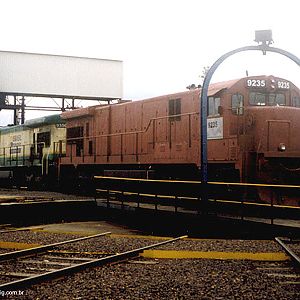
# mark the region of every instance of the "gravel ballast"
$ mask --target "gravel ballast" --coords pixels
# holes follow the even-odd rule
[[[289,261],[274,262],[242,260],[184,259],[148,259],[140,257],[128,262],[89,269],[73,275],[24,289],[24,296],[18,296],[18,299],[281,299],[298,299],[300,294],[299,285],[290,283],[298,279],[273,275],[281,272],[279,268],[285,268],[285,274],[295,274],[295,270],[291,269]],[[163,250],[173,250],[241,252],[282,252],[281,247],[273,241],[227,240],[206,240],[186,239],[156,248]],[[79,243],[66,245],[59,248],[61,250],[117,253],[160,242],[162,238],[135,238],[127,236],[112,236],[114,235],[83,241]],[[78,235],[62,234],[37,231],[19,231],[0,235],[1,241],[9,241],[47,244],[78,237]]]
[[[277,278],[268,276],[265,271],[258,270],[260,264],[247,261],[223,261],[201,260],[156,260],[157,264],[147,264],[127,263],[99,268],[73,275],[68,278],[35,286],[25,291],[27,296],[31,299],[282,299],[297,299],[299,291],[294,285],[287,286],[280,284],[281,280]]]

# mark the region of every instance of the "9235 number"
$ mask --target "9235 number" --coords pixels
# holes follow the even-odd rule
[[[266,81],[263,79],[248,79],[247,82],[247,87],[265,87],[266,85]]]
[[[289,89],[290,87],[290,83],[286,81],[278,81],[277,83],[277,87],[280,89]]]

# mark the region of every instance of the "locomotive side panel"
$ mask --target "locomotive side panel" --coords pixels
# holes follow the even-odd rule
[[[188,114],[185,114],[185,112],[190,111],[190,103],[191,99],[189,94],[182,97],[175,98],[173,97],[168,99],[169,103],[169,143],[171,154],[171,159],[176,161],[177,160],[186,160],[188,148],[190,144],[189,116]],[[174,104],[173,113],[171,110]],[[171,114],[175,114],[174,118]]]
[[[123,158],[123,162],[127,164],[131,164],[139,162],[140,147],[141,127],[142,129],[141,121],[142,123],[141,108],[141,102],[132,102],[125,106],[125,133],[123,137],[124,142],[123,153],[124,153]]]
[[[171,151],[172,149],[170,145],[171,133],[171,124],[169,116],[168,118],[169,110],[169,106],[168,104],[170,100],[166,97],[160,97],[162,98],[154,102],[153,105],[155,108],[155,119],[154,117],[151,124],[153,131],[153,141],[152,145],[153,151],[152,161],[155,163],[168,163],[171,157]],[[146,110],[144,113],[146,114]]]
[[[24,166],[29,164],[30,150],[30,146],[32,143],[32,130],[24,125],[20,125],[18,126],[8,127],[1,130],[1,139],[0,160],[0,164],[2,167],[19,166]]]
[[[76,165],[80,163],[93,163],[95,150],[94,127],[94,115],[95,107],[91,107],[64,113],[62,115],[62,119],[66,121],[66,135],[65,139],[63,139],[66,146],[66,156],[61,159],[61,164],[72,164]]]
[[[111,122],[111,152],[109,158],[109,162],[113,164],[120,164],[123,160],[124,136],[123,134],[125,126],[125,105],[117,105],[115,106],[111,106],[111,113],[109,122]]]
[[[83,151],[84,159],[87,164],[93,163],[94,159],[94,154],[95,148],[94,150],[95,144],[94,146],[95,141],[93,137],[94,135],[94,117],[92,116],[90,116],[85,119],[85,123],[83,125],[84,129],[83,130],[84,141],[83,142]]]
[[[192,94],[191,105],[190,110],[191,108],[191,114],[189,117],[189,125],[190,139],[191,147],[189,147],[188,154],[188,161],[192,163],[193,162],[198,166],[200,166],[200,121],[199,106],[200,108],[199,99],[200,94],[198,90],[197,92],[196,92]]]
[[[95,130],[94,128],[95,140],[95,163],[97,163],[104,164],[108,162],[108,156],[110,156],[111,150],[111,140],[109,136],[111,129],[110,124],[110,120],[111,108],[110,106],[106,106],[95,109],[94,122]]]
[[[150,100],[142,103],[141,116],[142,114],[142,130],[143,132],[141,136],[141,156],[140,158],[142,163],[151,163],[151,160],[149,160],[151,154],[153,154],[155,145],[155,140],[154,142],[155,134],[155,127],[156,109],[155,100]]]

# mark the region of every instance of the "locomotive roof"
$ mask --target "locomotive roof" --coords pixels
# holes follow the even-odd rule
[[[22,125],[9,126],[1,127],[0,129],[0,133],[4,133],[4,134],[8,133],[12,133],[22,131],[28,130],[29,129],[26,125],[22,124]]]
[[[38,126],[45,125],[49,125],[63,123],[65,122],[62,119],[60,114],[55,114],[57,115],[51,115],[38,118],[29,120],[25,122],[25,125],[31,128],[40,127]]]
[[[242,79],[236,79],[234,80],[225,81],[221,82],[213,83],[209,85],[208,94],[208,96],[212,96],[225,89],[229,89],[230,88],[239,81]]]
[[[94,111],[108,105],[108,104],[102,105],[104,104],[100,105],[97,105],[83,108],[77,109],[70,111],[64,112],[61,114],[61,118],[65,120],[75,118],[79,118],[83,117],[92,116],[94,113]],[[241,79],[235,79],[237,80],[233,80],[221,82],[210,84],[208,93],[208,97],[214,95],[222,90],[229,88]],[[196,89],[198,90],[186,91],[174,94],[166,95],[164,96],[168,96],[184,94],[193,92],[200,93],[198,92],[202,90],[200,89]],[[136,100],[138,101],[142,101],[154,99],[161,97],[162,96],[157,96],[159,97],[155,97],[141,100]],[[111,105],[122,105],[132,101],[122,101],[122,103],[114,104]]]
[[[213,96],[221,92],[231,88],[236,84],[241,81],[246,79],[257,78],[274,78],[279,79],[278,77],[270,75],[270,76],[261,75],[257,76],[252,76],[246,77],[225,81],[214,83],[210,83],[208,91],[208,96]],[[109,105],[109,103],[105,105],[97,105],[89,107],[77,109],[72,111],[64,112],[62,114],[62,119],[68,119],[85,117],[92,116],[95,110],[97,110]],[[176,93],[158,96],[140,100],[135,101],[133,102],[142,101],[146,101],[159,99],[163,97],[179,97],[189,93],[193,93],[199,96],[201,89],[197,88],[192,90]],[[122,105],[126,104],[126,100],[124,102],[116,104],[111,104],[112,105]]]
[[[42,125],[49,125],[53,124],[64,123],[65,122],[61,119],[60,114],[58,114],[54,115],[46,116],[29,120],[24,123],[26,124],[11,126],[7,126],[0,128],[0,132],[3,133],[9,133],[23,131],[28,130],[31,128],[39,127]]]
[[[71,111],[63,112],[61,115],[62,119],[66,119],[75,118],[86,116],[93,115],[94,110],[98,107],[102,106],[104,105],[94,105],[96,106],[84,107],[86,108],[75,109]]]
[[[118,103],[108,104],[100,104],[83,108],[76,109],[69,111],[64,112],[61,114],[61,118],[65,120],[65,119],[69,119],[82,117],[93,116],[95,110],[98,108],[106,107],[110,105],[120,105],[124,103],[133,102],[130,100],[119,100],[119,102]]]

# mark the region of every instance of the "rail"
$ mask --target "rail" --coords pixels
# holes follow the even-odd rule
[[[291,205],[283,205],[275,201],[275,197],[272,196],[269,203],[258,202],[256,189],[265,188],[270,189],[274,194],[278,195],[278,193],[284,194],[284,192],[300,194],[300,186],[292,185],[259,184],[249,183],[209,182],[204,190],[200,181],[164,180],[128,178],[101,176],[95,176],[95,200],[99,202],[99,199],[105,200],[108,208],[113,201],[119,202],[123,208],[126,202],[136,203],[138,209],[143,203],[155,205],[156,210],[159,205],[166,206],[173,206],[176,212],[181,208],[211,213],[230,214],[238,215],[242,219],[246,217],[257,217],[270,219],[272,225],[275,218],[290,219],[300,219],[300,207]],[[203,193],[206,193],[206,201],[203,200]]]
[[[300,257],[288,246],[286,242],[284,242],[282,238],[276,237],[275,240],[284,250],[289,256],[298,268],[299,266],[300,268]]]
[[[84,237],[65,241],[51,244],[22,250],[10,252],[8,253],[0,254],[0,261],[5,261],[10,259],[14,259],[25,256],[41,253],[54,248],[58,246],[85,240],[110,234],[112,232],[107,232],[99,234]]]
[[[5,283],[0,285],[0,289],[4,291],[26,286],[27,287],[34,284],[48,280],[63,276],[69,275],[82,270],[93,267],[101,266],[106,264],[120,262],[128,259],[137,256],[145,250],[160,246],[177,241],[181,239],[187,238],[187,236],[179,236],[181,237],[173,238],[168,240],[143,247],[116,254],[97,259],[93,259],[89,261],[77,264],[73,266],[66,267],[61,269],[37,275],[27,278],[11,282]]]

